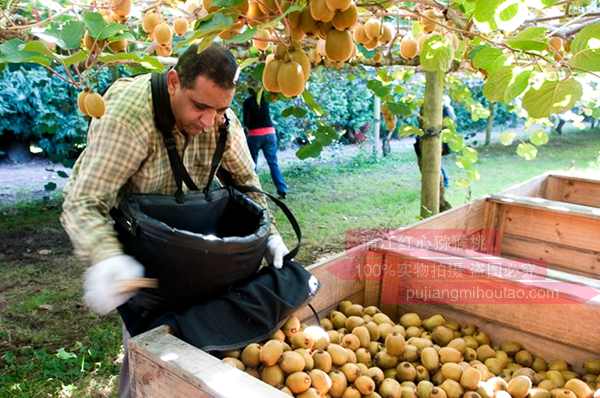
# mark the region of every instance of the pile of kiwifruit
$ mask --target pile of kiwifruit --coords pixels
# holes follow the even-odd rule
[[[304,398],[317,397],[350,398],[370,397],[399,398],[600,398],[600,359],[590,359],[584,363],[584,374],[577,374],[565,360],[547,361],[530,353],[519,342],[507,341],[498,345],[492,344],[488,335],[473,325],[461,325],[438,314],[424,319],[416,313],[404,313],[396,323],[374,306],[365,307],[343,300],[325,319],[321,319],[320,327],[302,325],[298,318],[292,317],[267,341],[248,345],[244,349],[226,353],[223,361],[271,385],[292,396]]]

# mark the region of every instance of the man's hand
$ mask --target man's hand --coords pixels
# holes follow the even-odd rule
[[[121,293],[119,289],[120,283],[124,281],[142,277],[144,274],[144,267],[132,257],[125,255],[117,255],[101,261],[92,266],[86,271],[84,279],[84,301],[94,312],[103,315],[108,313],[125,302],[135,294],[134,292]]]
[[[282,268],[283,264],[283,258],[289,251],[284,242],[282,238],[279,234],[274,234],[269,236],[267,243],[267,250],[266,254],[267,262],[272,265],[276,268]]]

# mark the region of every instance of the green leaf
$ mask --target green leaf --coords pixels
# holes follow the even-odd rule
[[[333,127],[324,124],[320,124],[318,128],[315,132],[316,139],[323,147],[329,145],[334,141],[338,139],[338,135],[336,131]]]
[[[53,26],[47,33],[52,35],[58,39],[57,45],[66,50],[75,49],[79,48],[83,35],[84,37],[85,28],[84,24],[80,21],[76,20],[70,20],[64,24],[59,27]]]
[[[235,7],[241,4],[243,0],[213,0],[212,2],[212,6],[219,8],[230,8]]]
[[[447,143],[450,148],[453,152],[459,152],[463,150],[465,146],[463,136],[449,130],[445,129],[442,133],[442,137],[443,142]]]
[[[24,49],[26,44],[21,39],[12,39],[0,44],[0,63],[35,63],[47,66],[51,65],[51,58],[38,52],[31,51],[27,51]]]
[[[304,90],[302,94],[302,97],[304,101],[309,107],[309,108],[313,110],[317,116],[321,116],[325,113],[324,112],[320,105],[317,103],[312,95],[308,90]]]
[[[496,28],[495,17],[497,8],[505,1],[503,0],[476,0],[473,16],[476,22],[489,24],[489,29],[493,30]]]
[[[77,358],[76,354],[69,352],[64,349],[64,347],[62,347],[57,351],[56,356],[57,357],[62,360],[66,360],[73,359]]]
[[[65,57],[60,57],[60,58],[65,65],[68,66],[85,61],[90,53],[86,50],[79,50],[73,54]]]
[[[303,160],[312,157],[318,157],[321,152],[323,148],[320,142],[316,141],[309,144],[305,145],[301,147],[296,151],[296,155],[299,159]]]
[[[505,132],[501,134],[500,135],[499,137],[501,144],[506,146],[511,145],[516,137],[516,133],[510,132]]]
[[[581,51],[576,54],[569,60],[569,64],[572,68],[579,69],[583,71],[592,72],[596,72],[600,71],[600,47],[595,49],[586,49]]]
[[[101,39],[101,35],[107,25],[107,23],[101,14],[97,12],[87,11],[83,13],[83,20],[86,27],[91,37],[97,39]]]
[[[508,103],[510,102],[524,92],[528,85],[530,77],[532,73],[531,71],[524,71],[515,76],[512,81],[506,90],[504,98],[504,102]]]
[[[531,87],[525,94],[522,101],[522,105],[527,111],[530,117],[535,118],[543,118],[555,113],[561,113],[572,108],[577,101],[582,97],[582,89],[581,84],[576,80],[571,78],[563,81],[545,81],[539,89]]]
[[[505,66],[496,70],[489,75],[483,87],[483,93],[488,100],[493,102],[504,101],[506,91],[512,79],[513,67],[511,66]]]
[[[259,58],[257,57],[253,57],[255,58],[247,58],[242,61],[239,65],[239,69],[242,70],[247,67],[257,63],[259,62]]]
[[[307,114],[307,110],[303,108],[295,106],[291,106],[283,110],[281,114],[284,117],[288,117],[293,116],[299,118],[303,117]]]
[[[423,32],[423,27],[421,23],[419,22],[414,22],[412,25],[411,29],[412,37],[415,38],[419,37]]]
[[[33,40],[35,41],[30,41],[26,43],[23,47],[23,50],[26,51],[40,54],[49,58],[53,58],[53,53],[49,50],[45,43],[39,40]]]
[[[520,32],[516,35],[506,40],[506,42],[511,48],[520,50],[529,51],[531,50],[536,51],[546,50],[548,41],[546,37],[547,29],[542,27],[530,27]]]
[[[230,39],[224,41],[225,43],[232,44],[238,44],[245,43],[251,40],[254,36],[256,32],[256,29],[252,28],[250,28],[245,30],[245,31],[234,36]]]
[[[420,62],[423,70],[431,72],[440,71],[444,72],[449,70],[452,64],[453,56],[453,49],[448,41],[443,36],[436,34],[427,39],[424,44],[420,54]]]
[[[507,59],[503,53],[501,49],[485,45],[486,46],[480,46],[475,49],[471,52],[470,56],[473,62],[473,66],[479,69],[483,69],[490,73],[504,65]]]
[[[234,18],[230,16],[219,13],[211,14],[208,17],[197,21],[195,28],[195,32],[193,36],[195,39],[200,38],[210,33],[219,33],[231,27],[234,23]]]
[[[531,143],[537,146],[545,145],[549,140],[548,134],[545,132],[541,130],[535,132],[530,135],[529,139]]]
[[[357,48],[362,55],[366,58],[368,59],[372,59],[375,55],[378,52],[374,49],[375,50],[368,50],[361,44],[357,44]]]
[[[410,125],[406,125],[401,128],[400,127],[399,133],[400,137],[417,136],[423,136],[425,132],[421,129]]]
[[[600,40],[600,22],[595,24],[589,25],[584,28],[576,34],[572,41],[571,45],[570,50],[572,54],[576,54],[582,51],[590,48],[588,44],[590,39],[595,39]]]
[[[103,54],[98,57],[98,59],[100,62],[108,64],[113,63],[119,63],[128,62],[135,63],[140,65],[146,69],[152,71],[161,71],[164,69],[164,65],[155,57],[151,56],[144,56],[142,57],[136,54],[132,53],[119,53],[115,54]]]
[[[388,96],[391,92],[392,86],[390,85],[384,85],[380,80],[374,79],[373,80],[369,80],[367,83],[367,88],[368,88],[377,96],[381,98],[384,98]]]
[[[414,105],[412,107],[409,103],[403,102],[388,102],[387,105],[388,109],[395,115],[398,117],[405,118],[403,117],[408,117],[412,114]]]
[[[56,183],[52,182],[50,182],[44,185],[44,189],[46,192],[50,192],[55,190],[57,187]]]
[[[532,160],[536,158],[537,154],[537,149],[534,145],[527,143],[520,143],[517,147],[517,151],[516,151],[518,155],[526,160]]]

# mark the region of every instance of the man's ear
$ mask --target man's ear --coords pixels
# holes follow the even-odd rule
[[[180,82],[179,77],[177,73],[174,69],[172,69],[167,72],[167,81],[168,91],[170,95],[174,95],[176,90],[180,87]]]

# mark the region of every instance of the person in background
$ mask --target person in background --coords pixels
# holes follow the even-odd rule
[[[260,98],[260,104],[257,100],[254,88],[248,88],[248,95],[243,104],[243,124],[246,131],[248,146],[253,160],[256,166],[258,158],[259,151],[262,151],[267,162],[270,170],[271,177],[276,188],[279,198],[285,199],[288,192],[288,188],[280,169],[277,158],[277,149],[278,149],[276,132],[271,120],[269,106],[268,102],[264,95]]]

